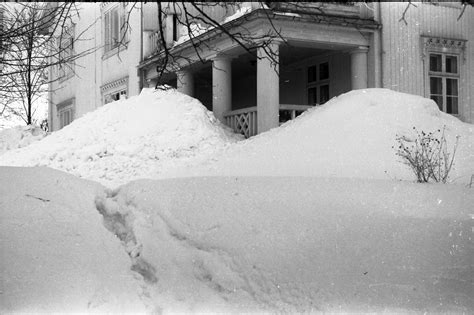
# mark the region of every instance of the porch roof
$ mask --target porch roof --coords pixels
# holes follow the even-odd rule
[[[265,9],[261,8],[244,15],[221,25],[217,28],[213,28],[193,38],[197,42],[207,41],[215,39],[220,35],[224,34],[233,28],[242,26],[245,23],[249,23],[256,20],[261,19],[276,21],[298,22],[316,24],[322,24],[347,28],[352,27],[356,28],[360,32],[373,32],[381,27],[379,23],[372,19],[364,19],[359,17],[347,16],[341,16],[329,14],[315,13],[291,13],[284,10],[278,11],[270,9]],[[152,55],[147,59],[141,62],[138,66],[139,69],[146,68],[164,57],[165,52],[161,50]],[[188,40],[169,49],[170,54],[176,54],[193,47],[192,40]]]

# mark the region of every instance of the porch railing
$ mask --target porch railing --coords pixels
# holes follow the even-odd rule
[[[243,134],[247,138],[248,138],[257,134],[257,106],[254,107],[250,107],[231,111],[224,114],[226,125],[233,129],[235,132]]]
[[[159,50],[160,42],[160,36],[159,32],[155,31],[145,31],[144,34],[144,44],[143,42],[144,48],[143,46],[144,52],[144,56],[145,58],[150,56],[157,52]]]
[[[293,120],[294,119],[300,114],[308,109],[314,107],[310,105],[302,105],[284,104],[280,104],[280,109],[279,107],[280,115],[280,123],[283,123],[289,120]]]
[[[158,45],[160,38],[159,32],[157,31],[155,32],[151,32],[153,33],[149,34],[150,44],[150,49],[151,53],[155,53],[158,49]]]
[[[257,134],[257,107],[249,107],[245,108],[231,111],[224,114],[226,125],[233,129],[235,132],[243,134],[247,138],[248,138]],[[280,104],[279,109],[280,113],[280,124],[295,118],[300,114],[313,106],[303,105],[284,104]]]

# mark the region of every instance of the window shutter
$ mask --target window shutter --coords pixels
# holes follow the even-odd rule
[[[112,13],[112,47],[115,47],[120,39],[119,38],[119,25],[118,12],[117,8],[116,8],[111,11]]]
[[[105,43],[104,41],[105,47],[105,49],[107,52],[110,48],[110,12],[106,12],[104,16],[104,35]]]

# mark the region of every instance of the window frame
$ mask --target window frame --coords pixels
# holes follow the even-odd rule
[[[429,90],[429,98],[432,99],[432,96],[435,95],[442,98],[442,102],[440,110],[444,112],[455,116],[459,116],[459,101],[460,91],[459,87],[460,75],[459,59],[459,55],[448,52],[429,52],[428,67],[428,76],[430,81]],[[431,70],[431,55],[441,55],[441,71],[435,71]],[[457,72],[453,73],[447,72],[447,65],[446,60],[448,56],[451,57],[453,56],[456,57],[456,64]],[[431,92],[431,78],[437,78],[441,79],[441,94],[437,93],[437,94]],[[447,90],[447,80],[451,80],[457,80],[457,95],[452,94],[448,95]],[[447,101],[448,97],[457,97],[457,109],[456,113],[452,112],[448,112],[448,108]]]
[[[59,129],[63,128],[71,123],[75,120],[75,98],[73,98],[56,105],[58,121],[59,123]],[[67,122],[65,120],[66,113],[69,118]]]
[[[129,35],[130,29],[124,27],[126,20],[127,9],[128,3],[126,2],[120,3],[112,3],[111,5],[102,7],[102,34],[103,54],[102,58],[105,59],[111,56],[116,54],[120,51],[124,50],[128,48],[129,39]],[[117,15],[115,19],[117,24],[115,31],[113,24],[115,24],[111,15],[115,10]],[[111,43],[114,38],[118,38],[115,43]],[[123,41],[119,41],[123,38]]]
[[[128,90],[125,86],[125,88],[104,94],[104,96],[103,101],[104,105],[112,102],[128,98]],[[118,94],[118,99],[114,99],[116,98],[113,96],[117,96]],[[124,95],[124,97],[121,96]]]
[[[110,100],[110,98],[114,98],[111,96],[113,95],[119,94],[119,98],[119,99],[123,99],[120,96],[121,95],[125,95],[125,99],[129,97],[129,77],[127,76],[122,78],[108,83],[101,86],[102,101],[102,105],[108,104],[109,103],[115,101],[115,98],[114,100]]]
[[[306,104],[313,106],[318,106],[322,105],[327,102],[330,98],[330,65],[328,60],[321,60],[306,67]],[[323,103],[321,103],[321,91],[323,86],[327,86],[328,92],[327,90],[328,99]],[[321,65],[326,64],[328,68],[327,73],[327,78],[323,79],[320,78],[321,72]],[[315,89],[316,93],[316,103],[310,103],[309,97],[311,89]],[[311,68],[315,67],[315,80],[310,82],[309,73]]]
[[[457,117],[462,116],[462,110],[461,106],[462,102],[462,85],[463,69],[462,64],[465,63],[465,48],[466,40],[458,39],[453,39],[425,36],[421,35],[422,55],[424,66],[424,81],[425,87],[424,89],[425,97],[432,99],[431,86],[431,78],[441,78],[441,94],[436,94],[442,96],[442,105],[441,107],[437,104],[441,111]],[[457,113],[448,113],[447,108],[447,98],[454,95],[447,95],[447,79],[452,79],[457,80]],[[456,61],[457,73],[452,73],[446,72],[446,57],[450,56],[456,56]],[[441,71],[433,71],[430,69],[431,55],[441,55]]]
[[[57,37],[59,53],[59,60],[63,60],[63,58],[69,58],[75,54],[75,46],[74,48],[76,32],[75,31],[75,25],[73,22],[70,26],[66,27],[62,35]],[[60,83],[73,77],[75,72],[75,61],[71,60],[70,62],[60,63],[57,66],[57,72]],[[63,47],[63,42],[65,44]]]

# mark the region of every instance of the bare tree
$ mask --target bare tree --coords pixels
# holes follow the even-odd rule
[[[74,3],[20,3],[4,4],[2,24],[3,29],[0,35],[0,53],[2,68],[0,75],[0,112],[1,116],[8,119],[12,116],[18,117],[27,125],[35,123],[35,114],[39,100],[46,95],[50,81],[49,71],[55,66],[65,73],[73,71],[72,65],[76,59],[95,51],[97,47],[77,54],[74,51],[74,42],[82,38],[83,33],[74,35],[73,18],[79,14],[79,10]]]

